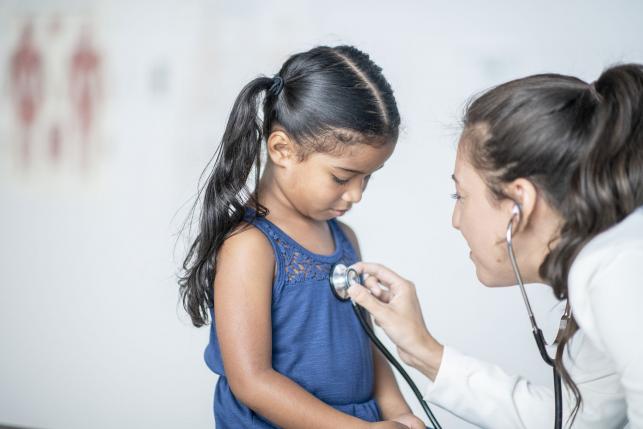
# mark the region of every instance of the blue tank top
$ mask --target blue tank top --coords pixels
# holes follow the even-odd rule
[[[310,252],[264,217],[254,217],[254,211],[247,210],[245,220],[261,231],[269,241],[273,249],[276,262],[275,279],[272,288],[272,365],[273,369],[294,381],[322,401],[340,411],[371,422],[380,420],[379,408],[373,398],[373,357],[369,340],[352,310],[350,302],[343,302],[334,297],[329,287],[329,274],[333,266],[339,263],[350,265],[357,262],[356,252],[335,220],[328,221],[335,245],[335,252],[330,255],[321,255]],[[215,389],[214,408],[216,429],[239,428],[276,428],[273,424],[247,407],[236,399],[229,386],[224,370],[213,316],[209,343],[205,351],[205,360],[209,368],[220,376]]]

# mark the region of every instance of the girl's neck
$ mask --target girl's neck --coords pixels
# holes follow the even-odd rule
[[[281,224],[294,224],[318,227],[326,223],[311,219],[299,212],[289,200],[284,192],[275,176],[273,168],[268,164],[262,175],[259,184],[258,195],[259,197],[258,202],[269,210],[268,219],[274,223]]]

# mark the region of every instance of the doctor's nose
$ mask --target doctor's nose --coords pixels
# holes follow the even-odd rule
[[[452,224],[453,228],[459,230],[460,224],[460,215],[457,203],[453,208],[452,219]]]

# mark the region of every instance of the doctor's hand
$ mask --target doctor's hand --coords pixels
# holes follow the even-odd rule
[[[405,363],[419,370],[433,381],[436,377],[442,358],[443,346],[434,339],[425,325],[414,284],[400,276],[391,270],[379,264],[360,262],[352,266],[364,279],[364,285],[354,285],[349,288],[348,292],[353,301],[366,309],[372,316],[375,322],[397,346],[400,357]]]

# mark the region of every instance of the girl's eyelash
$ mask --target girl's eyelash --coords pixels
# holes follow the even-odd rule
[[[332,175],[333,178],[336,183],[343,185],[347,184],[351,179],[341,179],[337,177],[334,175]],[[364,180],[366,184],[371,179],[371,175],[370,174],[366,176],[365,176]]]
[[[461,198],[461,196],[457,193],[453,193],[452,195],[451,193],[451,198],[455,200],[460,200]]]
[[[348,180],[344,180],[337,177],[333,175],[332,176],[333,178],[336,183],[343,185],[348,183],[350,181]]]

